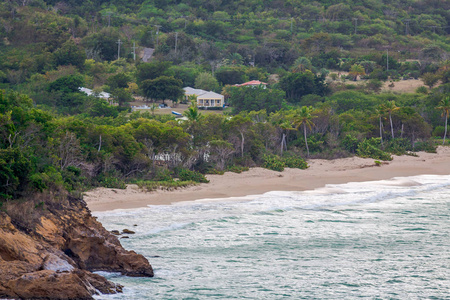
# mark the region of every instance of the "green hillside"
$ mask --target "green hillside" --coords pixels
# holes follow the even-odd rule
[[[73,1],[11,0],[0,3],[0,196],[2,200],[26,197],[37,192],[71,193],[75,197],[81,197],[81,191],[93,186],[124,187],[125,183],[134,182],[150,189],[160,186],[175,188],[207,180],[201,173],[220,173],[226,170],[240,171],[254,165],[278,170],[288,167],[306,168],[305,158],[335,158],[355,155],[388,161],[392,154],[409,154],[413,151],[433,151],[438,143],[446,142],[450,88],[449,35],[450,3],[446,1],[371,1],[220,1]],[[208,114],[191,105],[184,113],[187,120],[182,121],[169,114],[155,114],[154,102],[169,100],[175,105],[182,100],[184,85],[223,93],[231,107],[216,114]],[[268,89],[232,86],[250,80],[258,80],[268,83]],[[132,112],[129,104],[143,102],[153,108],[144,113]],[[395,89],[404,82],[413,82],[415,87],[406,94]],[[152,59],[146,63],[140,58],[148,48],[154,49]],[[110,93],[114,105],[97,96],[102,92]],[[90,88],[94,94],[89,96],[79,91],[80,86]]]

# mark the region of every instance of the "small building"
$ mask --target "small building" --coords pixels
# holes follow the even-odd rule
[[[97,93],[90,89],[84,87],[80,87],[79,89],[82,93],[83,92],[89,96],[92,96],[103,99],[113,106],[117,106],[119,104],[115,102],[114,101],[114,100],[109,93],[103,92]]]
[[[224,107],[224,96],[211,91],[198,96],[197,99],[197,105],[199,108],[203,108],[207,109],[213,107]]]
[[[267,84],[267,83],[262,82],[258,80],[253,80],[240,84],[239,84],[234,85],[240,87],[245,86],[256,87],[263,86],[264,90],[266,88]]]
[[[193,95],[197,96],[197,97],[206,93],[208,92],[206,91],[201,89],[197,89],[190,87],[184,87],[183,89],[185,92],[185,101],[188,102],[189,102],[189,96]]]

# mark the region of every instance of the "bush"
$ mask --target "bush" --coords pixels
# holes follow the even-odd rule
[[[284,158],[284,162],[286,167],[291,168],[306,169],[309,167],[306,161],[300,157],[297,157],[292,156]]]
[[[230,165],[232,166],[228,166],[225,171],[237,173],[241,173],[245,171],[248,171],[249,169],[249,167],[242,166],[238,165]]]
[[[282,172],[286,166],[284,160],[282,160],[279,156],[275,155],[264,155],[262,167],[265,168],[276,171]]]
[[[138,181],[136,183],[140,189],[142,189],[146,191],[154,191],[158,189],[165,190],[174,190],[179,188],[183,188],[198,184],[197,182],[191,181]]]
[[[414,151],[424,151],[430,153],[436,153],[436,145],[430,140],[426,141],[423,141],[415,143],[414,147]]]
[[[373,138],[369,139],[366,139],[360,143],[359,143],[357,151],[357,155],[363,158],[371,158],[379,160],[389,161],[393,159],[392,158],[390,154],[378,148],[376,145],[380,143],[380,139],[378,138]]]
[[[172,173],[169,169],[165,168],[157,168],[154,175],[153,180],[156,181],[173,181],[172,174]]]
[[[345,149],[350,152],[354,154],[357,150],[359,142],[358,139],[349,134],[345,136],[341,143],[344,148]]]
[[[200,173],[195,171],[191,171],[187,169],[181,169],[178,174],[179,179],[182,181],[192,181],[200,183],[207,183],[209,182],[204,175]]]
[[[402,138],[395,138],[397,139],[393,139],[386,142],[384,151],[385,150],[387,152],[392,153],[396,155],[403,155],[407,153],[409,151],[413,151],[412,146],[408,139]]]
[[[437,127],[433,130],[432,135],[432,136],[437,137],[443,138],[442,137],[444,136],[445,130],[445,128],[446,127],[438,125],[440,126],[435,126]]]
[[[428,94],[428,90],[425,86],[422,86],[418,87],[415,91],[416,93],[421,94]]]
[[[119,177],[105,176],[103,177],[101,177],[99,181],[100,186],[108,188],[126,189],[126,184],[124,180],[117,178]]]

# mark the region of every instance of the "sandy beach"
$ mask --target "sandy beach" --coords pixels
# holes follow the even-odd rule
[[[142,207],[149,205],[169,205],[173,202],[223,198],[262,194],[271,191],[296,191],[311,190],[323,187],[327,184],[334,184],[391,179],[391,178],[430,174],[435,175],[450,175],[450,147],[438,147],[437,154],[421,152],[417,153],[418,156],[394,156],[394,160],[380,166],[376,166],[373,159],[366,159],[355,157],[331,160],[314,159],[307,161],[310,167],[306,170],[292,169],[285,169],[282,173],[261,168],[254,168],[240,174],[228,172],[223,175],[208,175],[209,183],[172,191],[143,192],[135,185],[130,185],[124,190],[116,189],[98,188],[85,193],[85,200],[92,211],[105,211],[117,209],[130,209]]]

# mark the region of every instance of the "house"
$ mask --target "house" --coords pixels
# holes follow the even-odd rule
[[[213,107],[224,107],[224,96],[220,94],[215,93],[211,91],[198,96],[197,99],[197,106],[200,108],[205,108],[205,109]]]
[[[197,97],[206,93],[208,92],[206,91],[201,89],[197,89],[190,87],[184,87],[183,89],[185,92],[185,102],[189,102],[189,96],[193,95],[197,96]]]
[[[103,92],[97,93],[90,89],[84,87],[80,87],[79,89],[82,93],[83,92],[89,96],[91,96],[91,95],[95,97],[104,99],[106,101],[111,105],[113,106],[117,106],[119,104],[115,102],[109,93]]]
[[[266,88],[267,84],[267,83],[262,82],[258,80],[253,80],[240,84],[239,84],[234,85],[240,87],[245,86],[256,87],[263,86],[264,90]]]
[[[198,107],[201,108],[205,108],[205,109],[213,107],[224,107],[225,102],[224,97],[223,95],[210,91],[209,92],[201,89],[197,89],[189,87],[182,88],[185,92],[185,99],[187,103],[189,100],[189,96],[195,95],[197,100],[196,101]]]

